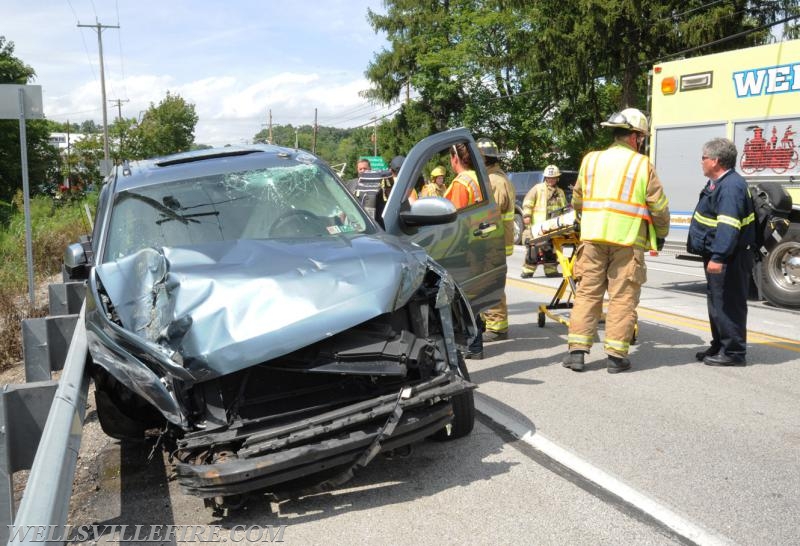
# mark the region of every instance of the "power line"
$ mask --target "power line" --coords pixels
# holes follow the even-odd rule
[[[402,107],[402,105],[380,117],[373,119],[368,122],[358,126],[349,129],[357,129],[362,128],[366,126],[386,118],[400,110]]]
[[[678,14],[672,14],[661,19],[658,22],[669,20],[675,21],[677,19],[686,15],[712,6],[721,3],[725,0],[714,0],[712,1],[697,7],[688,10]]]
[[[124,96],[128,97],[127,90],[126,79],[125,75],[124,62],[124,55],[122,46],[122,42],[121,37],[122,31],[121,29],[117,34],[118,38],[118,42],[120,57],[120,62],[121,74]],[[119,4],[118,0],[115,3],[116,7],[117,21],[117,25],[119,25]]]
[[[97,108],[96,109],[80,111],[62,114],[47,115],[48,118],[53,119],[61,117],[65,117],[68,118],[75,115],[81,114],[98,112],[101,109]]]
[[[89,51],[85,41],[84,35],[81,32],[80,34],[82,42],[89,64],[92,76],[92,77],[97,82],[97,76],[94,71],[94,69]],[[76,21],[76,23],[79,23],[79,19],[74,9],[70,0],[66,0],[69,6],[71,11],[72,11]]]
[[[375,106],[369,103],[366,103],[361,105],[354,107],[352,109],[340,112],[329,121],[335,122],[357,112],[373,108]]]
[[[747,30],[704,44],[666,55],[662,56],[658,58],[640,63],[639,66],[651,65],[673,57],[679,56],[736,39],[747,35],[751,33],[761,31],[776,25],[785,23],[794,19],[800,18],[800,15],[792,15],[780,20]]]

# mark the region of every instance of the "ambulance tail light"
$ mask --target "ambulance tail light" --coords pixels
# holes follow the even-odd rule
[[[671,95],[675,93],[677,88],[676,81],[674,77],[669,76],[662,79],[661,84],[661,88],[662,94],[667,95]]]

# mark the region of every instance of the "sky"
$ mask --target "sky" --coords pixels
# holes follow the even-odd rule
[[[137,118],[152,104],[157,105],[170,92],[194,104],[199,118],[195,132],[195,142],[216,146],[249,143],[256,133],[267,126],[270,109],[273,125],[313,125],[316,107],[319,126],[358,127],[395,109],[394,105],[372,105],[358,94],[370,87],[364,73],[376,54],[388,46],[384,35],[375,33],[367,21],[367,8],[385,14],[382,0],[159,0],[0,0],[0,34],[15,44],[14,55],[36,71],[36,79],[28,83],[42,86],[45,117],[60,122],[94,120],[100,125],[103,120],[97,28],[79,28],[77,24],[120,26],[102,30],[106,93],[109,125],[119,114],[117,102],[120,98],[123,118]]]

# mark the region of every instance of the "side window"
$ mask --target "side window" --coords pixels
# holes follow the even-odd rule
[[[429,175],[436,169],[443,169],[445,173],[442,180],[441,195],[451,201],[458,210],[467,209],[490,198],[491,187],[483,175],[482,160],[479,154],[471,149],[468,143],[464,141],[448,146],[431,155],[419,177],[424,179],[416,184],[418,191],[429,184],[435,184],[435,180]],[[426,192],[422,192],[422,198],[436,196],[435,187],[431,186]]]

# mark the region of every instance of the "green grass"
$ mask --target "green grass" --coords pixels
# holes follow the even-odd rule
[[[7,369],[22,360],[21,335],[21,319],[47,315],[47,302],[45,298],[36,298],[36,309],[29,306],[28,270],[26,250],[25,222],[21,192],[17,193],[10,207],[5,208],[12,210],[0,227],[0,369]],[[37,196],[30,201],[34,282],[39,284],[60,271],[64,250],[70,243],[78,241],[79,236],[90,232],[89,222],[83,204],[87,204],[94,215],[97,194],[91,194],[85,198],[57,204],[51,197]]]

